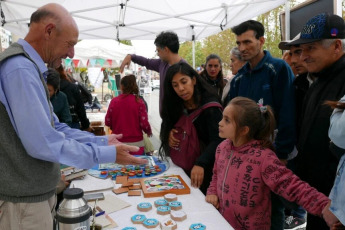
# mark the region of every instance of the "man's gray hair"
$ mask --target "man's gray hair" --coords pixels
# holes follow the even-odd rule
[[[320,41],[322,42],[321,43],[324,48],[329,48],[331,45],[332,44],[335,42],[335,39],[324,39]],[[341,41],[342,47],[342,51],[345,52],[345,39],[338,39]]]
[[[241,53],[238,48],[237,46],[235,47],[233,47],[230,52],[230,55],[234,55],[238,60],[243,61],[244,61],[242,58]]]

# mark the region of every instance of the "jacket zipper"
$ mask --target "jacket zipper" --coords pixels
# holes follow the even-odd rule
[[[222,190],[222,195],[223,206],[224,208],[225,206],[223,196],[224,192],[223,191],[224,191],[224,187],[225,183],[227,177],[230,164],[231,160],[234,150],[231,150],[231,151],[229,159],[226,170],[224,180],[223,178]],[[223,213],[224,209],[223,207],[222,213]]]

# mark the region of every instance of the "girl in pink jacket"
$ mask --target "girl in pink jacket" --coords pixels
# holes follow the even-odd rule
[[[273,151],[274,149],[272,142],[275,124],[273,112],[269,106],[257,105],[253,100],[242,97],[237,97],[232,100],[223,112],[223,117],[219,124],[219,136],[226,139],[217,148],[212,180],[207,191],[206,201],[214,205],[234,229],[269,230],[271,225],[271,205],[270,190],[277,194],[304,207],[309,213],[321,216],[323,208],[327,205],[329,199],[305,182],[301,180],[282,164]]]

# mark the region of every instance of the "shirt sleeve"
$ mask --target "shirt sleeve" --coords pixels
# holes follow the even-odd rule
[[[54,116],[55,128],[52,127],[50,111],[45,90],[36,69],[30,61],[23,57],[22,59],[14,58],[5,62],[9,65],[10,61],[16,62],[21,61],[21,65],[14,68],[2,68],[2,87],[7,99],[5,105],[11,120],[13,126],[22,142],[23,145],[29,155],[35,158],[52,162],[57,162],[71,166],[75,166],[79,168],[90,168],[99,163],[114,162],[116,158],[116,148],[113,146],[99,145],[99,139],[95,138],[76,130],[70,129],[67,125],[59,123],[55,115]]]
[[[275,115],[277,123],[277,128],[278,132],[276,136],[274,144],[276,148],[276,153],[279,159],[288,159],[288,154],[293,151],[296,141],[295,108],[294,89],[293,83],[294,77],[292,71],[287,64],[284,64],[281,69],[276,75],[273,82],[274,103]]]
[[[149,59],[138,55],[132,54],[131,55],[131,60],[135,63],[140,64],[138,65],[144,66],[148,69],[153,70],[157,72],[159,72],[159,67],[162,61],[159,59]]]
[[[143,100],[141,99],[140,98],[139,107],[139,123],[142,130],[149,136],[153,135],[152,134],[152,132],[150,124],[148,120],[148,116],[147,112],[146,107]]]
[[[113,129],[112,126],[112,119],[113,115],[112,114],[114,110],[114,102],[115,98],[113,98],[110,103],[108,108],[107,111],[105,118],[105,125],[108,126],[111,130]]]
[[[298,177],[290,170],[285,167],[280,161],[277,157],[274,152],[270,151],[267,157],[262,164],[261,173],[263,179],[265,184],[275,193],[279,195],[292,202],[296,202],[299,206],[300,205],[307,210],[310,214],[321,216],[323,208],[328,204],[329,199],[323,194],[319,192],[314,188],[307,183],[303,181]]]
[[[331,117],[330,122],[329,133],[329,137],[333,142],[335,145],[343,149],[345,149],[345,114],[343,109],[335,109]],[[345,102],[345,96],[339,101],[344,102]]]

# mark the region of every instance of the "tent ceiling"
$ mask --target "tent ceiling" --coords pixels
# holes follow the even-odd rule
[[[80,39],[104,39],[137,40],[153,40],[160,31],[172,30],[177,33],[181,41],[192,40],[193,34],[196,40],[201,39],[229,28],[254,17],[271,10],[285,3],[287,0],[128,0],[57,0],[53,1],[47,0],[0,0],[6,23],[4,25],[5,28],[18,35],[23,37],[27,33],[30,15],[39,7],[49,2],[55,2],[63,5],[74,17],[79,27],[80,33]]]

